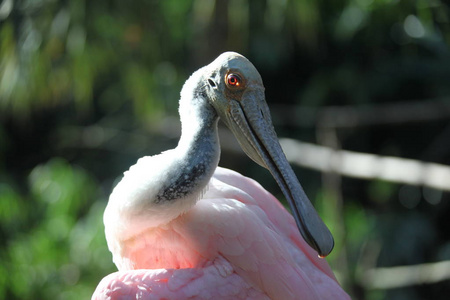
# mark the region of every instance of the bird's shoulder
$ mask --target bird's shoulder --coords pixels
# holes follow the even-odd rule
[[[180,221],[188,227],[175,229],[189,231],[202,247],[198,248],[202,255],[220,255],[227,259],[233,267],[235,272],[270,295],[283,295],[283,299],[294,299],[301,290],[309,291],[310,295],[316,295],[316,285],[324,281],[329,285],[337,285],[333,274],[325,260],[318,258],[317,253],[307,245],[299,233],[292,217],[273,195],[266,191],[259,183],[236,172],[218,167],[203,198]]]

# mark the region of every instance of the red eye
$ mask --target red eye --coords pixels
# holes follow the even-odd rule
[[[227,77],[227,84],[232,87],[239,87],[241,84],[241,79],[238,75],[234,74],[228,74]]]

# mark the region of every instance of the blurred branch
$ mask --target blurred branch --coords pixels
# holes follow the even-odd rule
[[[320,146],[291,139],[283,138],[280,142],[284,150],[289,161],[300,166],[324,172],[333,172],[351,177],[367,179],[379,179],[392,182],[416,185],[421,185],[441,190],[450,191],[450,167],[444,165],[433,163],[428,163],[416,160],[376,155],[342,150],[337,151],[327,147]]]
[[[421,100],[384,104],[369,106],[333,106],[318,108],[310,108],[302,106],[284,105],[271,105],[271,108],[274,113],[274,119],[278,125],[286,125],[308,127],[316,127],[314,126],[341,128],[394,124],[399,124],[416,122],[435,121],[450,118],[450,98],[438,98],[440,99]]]
[[[409,266],[401,266],[385,268],[376,268],[365,271],[361,277],[361,282],[364,287],[371,289],[387,289],[403,287],[413,285],[434,283],[450,279],[450,261],[441,261],[443,262],[421,264]]]
[[[450,192],[450,167],[442,164],[422,162],[422,161],[341,150],[335,150],[331,148],[286,138],[281,138],[280,142],[289,161],[300,166],[323,172],[332,172],[346,176],[365,179],[379,179],[397,183],[401,183],[413,185],[421,185]],[[67,133],[68,127],[59,135],[58,140],[63,136],[72,136],[77,138],[65,141],[65,147],[84,147],[88,148],[95,147],[110,148],[106,145],[113,137],[122,141],[120,145],[126,140],[133,140],[144,150],[150,142],[145,134],[133,132],[127,133],[115,129],[98,125],[85,127],[70,127],[71,133]],[[221,126],[219,132],[223,151],[243,153],[233,135]],[[158,128],[152,128],[152,133],[167,136],[176,137],[179,133],[179,123],[170,118],[166,121],[162,122]]]

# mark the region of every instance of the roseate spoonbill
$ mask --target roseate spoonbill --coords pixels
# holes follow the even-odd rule
[[[154,156],[142,158],[124,174],[123,180],[113,190],[104,214],[104,220],[107,243],[119,271],[104,278],[95,291],[92,299],[349,299],[348,295],[342,290],[325,260],[317,256],[326,256],[333,248],[333,238],[308,199],[285,157],[273,128],[265,98],[262,80],[257,70],[244,56],[227,51],[210,64],[195,72],[186,82],[181,92],[179,111],[182,125],[181,138],[176,148]],[[254,181],[230,170],[218,167],[220,150],[217,129],[218,118],[223,120],[235,135],[246,154],[256,162],[270,171],[288,200],[293,212],[294,219],[274,197]]]

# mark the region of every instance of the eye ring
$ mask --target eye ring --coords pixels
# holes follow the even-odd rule
[[[228,87],[233,88],[237,88],[242,86],[243,84],[243,82],[241,78],[238,74],[232,73],[228,73],[226,77],[226,80],[225,80]]]

